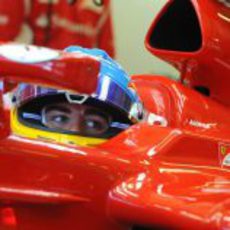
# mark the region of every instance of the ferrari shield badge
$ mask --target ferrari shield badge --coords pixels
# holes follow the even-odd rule
[[[222,166],[230,166],[230,143],[228,144],[224,143],[220,143],[219,146],[219,159]]]

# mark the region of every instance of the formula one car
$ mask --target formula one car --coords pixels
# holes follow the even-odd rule
[[[58,51],[38,47],[8,44],[0,46],[1,95],[0,150],[0,229],[38,230],[75,230],[118,230],[189,229],[225,230],[230,229],[230,145],[229,74],[229,21],[230,13],[227,2],[211,0],[169,0],[151,27],[146,39],[147,48],[153,53],[176,66],[181,72],[181,83],[159,76],[143,75],[128,77],[119,65],[100,50],[89,50],[73,46],[64,51]],[[12,94],[12,105],[5,100],[8,93]]]

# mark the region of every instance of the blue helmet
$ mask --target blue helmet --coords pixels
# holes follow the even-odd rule
[[[98,83],[96,91],[90,95],[80,94],[70,92],[56,89],[47,88],[40,86],[25,84],[21,84],[18,88],[16,95],[17,104],[19,105],[18,114],[20,121],[27,125],[47,130],[43,121],[42,112],[43,107],[49,103],[53,103],[55,100],[59,102],[62,101],[69,103],[89,105],[101,110],[104,113],[109,114],[111,118],[108,130],[100,136],[103,138],[108,138],[113,136],[135,123],[143,117],[143,109],[142,104],[135,90],[129,86],[130,78],[118,63],[108,56],[107,53],[99,49],[88,49],[76,46],[71,46],[64,51],[78,53],[84,56],[92,56],[98,60],[101,63],[98,78]],[[36,101],[36,108],[33,106]],[[68,134],[73,134],[70,130]],[[76,135],[84,135],[79,133]]]

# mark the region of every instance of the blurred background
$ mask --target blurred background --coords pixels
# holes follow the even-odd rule
[[[129,74],[156,74],[165,75],[172,78],[177,78],[179,73],[172,67],[153,56],[145,49],[144,40],[149,27],[157,14],[167,0],[85,0],[13,0],[14,4],[9,4],[9,0],[0,0],[0,41],[13,41],[44,46],[53,48],[62,49],[70,45],[78,45],[86,47],[98,47],[104,49],[114,58],[127,70]]]
[[[112,0],[111,5],[114,27],[114,33],[116,52],[116,57],[119,62],[124,66],[129,73],[134,74],[146,73],[166,75],[170,77],[176,78],[178,75],[177,71],[172,67],[168,65],[152,55],[145,49],[144,42],[145,36],[152,22],[159,11],[164,5],[168,0]]]

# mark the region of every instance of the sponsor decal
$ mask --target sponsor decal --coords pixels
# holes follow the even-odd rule
[[[156,115],[158,114],[150,113],[148,115],[147,121],[149,125],[154,125],[166,127],[168,126],[168,122],[167,119],[162,116]]]
[[[19,62],[22,63],[38,63],[52,60],[57,59],[60,55],[59,51],[54,50],[47,48],[40,47],[29,45],[9,44],[5,44],[7,45],[1,45],[0,48],[0,56],[2,56],[13,61]]]
[[[221,165],[222,166],[230,166],[230,143],[219,143],[219,148],[218,152],[219,158]]]
[[[189,125],[192,126],[199,128],[208,129],[210,129],[216,126],[216,124],[212,123],[206,123],[191,119],[189,122]]]

